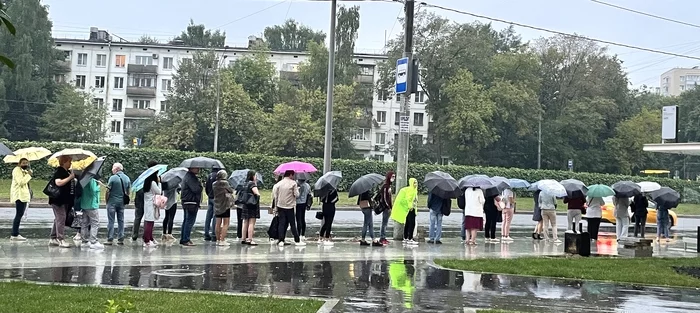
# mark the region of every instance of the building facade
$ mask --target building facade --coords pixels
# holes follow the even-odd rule
[[[104,107],[109,113],[106,125],[107,131],[106,141],[113,146],[123,148],[133,147],[136,138],[125,138],[125,134],[141,120],[149,119],[168,110],[168,93],[173,89],[173,78],[179,64],[192,59],[195,52],[205,50],[204,48],[187,47],[176,42],[168,44],[145,44],[113,41],[106,32],[91,27],[89,40],[68,39],[60,38],[55,39],[56,48],[63,51],[66,57],[64,66],[70,70],[67,74],[55,77],[57,81],[69,82],[81,90],[91,93],[95,104]],[[398,134],[399,123],[398,119],[400,97],[392,96],[390,92],[375,93],[372,102],[371,122],[358,127],[352,140],[357,152],[368,158],[384,161],[393,161],[392,148]],[[412,98],[410,128],[412,139],[425,141],[428,133],[429,118],[425,109],[426,94],[419,90]],[[271,51],[269,60],[282,78],[296,76],[300,63],[309,58],[304,52],[279,52]],[[361,69],[356,82],[375,86],[379,78],[378,63],[387,59],[385,55],[357,54],[354,59]],[[229,65],[237,60],[251,55],[256,52],[247,48],[226,47],[214,50],[222,65]],[[251,43],[259,42],[258,38],[250,37]]]
[[[694,89],[700,82],[700,68],[696,66],[691,68],[674,68],[662,74],[660,78],[660,94],[664,96],[677,96],[685,91]]]

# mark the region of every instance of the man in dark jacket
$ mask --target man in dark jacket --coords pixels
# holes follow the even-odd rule
[[[198,168],[190,168],[182,181],[181,202],[184,213],[184,221],[182,227],[180,244],[184,246],[194,246],[194,243],[190,239],[191,232],[196,220],[197,213],[200,208],[203,188],[197,177],[200,169]]]
[[[143,188],[136,192],[134,204],[135,208],[135,217],[132,229],[132,241],[136,241],[138,238],[141,224],[144,213],[144,193]],[[147,165],[148,169],[159,164],[154,161],[149,161]]]
[[[644,238],[645,234],[645,229],[648,211],[647,209],[649,204],[647,199],[645,195],[641,194],[634,197],[632,205],[634,219],[635,223],[634,232],[634,237],[637,237],[638,233],[641,233],[641,237]]]
[[[208,197],[208,207],[205,219],[204,233],[204,237],[205,241],[212,241],[212,238],[216,238],[215,231],[215,225],[216,219],[214,209],[214,202],[213,183],[216,182],[216,176],[220,169],[216,168],[212,168],[212,170],[206,182],[205,190]],[[211,235],[209,234],[211,229]]]

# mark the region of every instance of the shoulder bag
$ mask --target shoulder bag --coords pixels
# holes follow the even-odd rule
[[[55,179],[51,178],[45,187],[43,191],[43,193],[49,197],[50,198],[58,198],[60,195],[60,189],[55,183]]]
[[[120,181],[121,183],[123,194],[123,203],[124,205],[128,205],[130,202],[130,197],[126,190],[124,180],[119,176]]]

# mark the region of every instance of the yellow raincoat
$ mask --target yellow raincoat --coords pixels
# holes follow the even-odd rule
[[[401,188],[392,207],[391,218],[401,224],[405,224],[408,212],[415,209],[415,205],[416,201],[418,184],[416,178],[409,178],[409,186]]]
[[[391,283],[391,287],[396,290],[403,292],[404,303],[404,307],[410,310],[413,306],[413,298],[414,288],[412,280],[412,277],[409,277],[407,267],[402,260],[390,263],[389,268],[389,275]]]

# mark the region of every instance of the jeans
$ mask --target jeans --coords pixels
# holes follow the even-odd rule
[[[635,217],[634,236],[635,237],[637,237],[638,233],[640,233],[642,238],[646,237],[645,236],[645,230],[647,218],[647,214],[635,214],[634,217]]]
[[[570,209],[568,210],[567,211],[567,230],[571,230],[576,232],[577,230],[574,225],[578,225],[580,223],[582,216],[582,211],[579,209]]]
[[[331,233],[332,225],[336,211],[335,204],[330,203],[328,204],[323,204],[322,209],[323,218],[322,222],[322,226],[320,231],[319,236],[325,238],[331,238]]]
[[[598,239],[598,235],[599,227],[601,222],[601,218],[587,218],[588,227],[588,231],[590,235],[591,239],[596,240]]]
[[[20,200],[16,200],[15,204],[16,206],[16,211],[15,216],[13,220],[11,236],[19,236],[19,228],[21,220],[25,212],[28,203],[19,201]]]
[[[134,222],[132,228],[132,239],[135,240],[139,237],[140,227],[144,214],[144,207],[140,205],[135,207],[135,215]]]
[[[189,205],[183,205],[184,219],[181,230],[181,236],[180,243],[183,244],[187,243],[191,241],[191,232],[195,223],[197,214],[199,209],[199,205],[193,205],[187,204]]]
[[[628,216],[624,216],[620,217],[617,216],[615,217],[616,221],[616,232],[617,238],[618,240],[625,237],[628,237],[628,233],[630,222],[629,218]]]
[[[661,209],[657,209],[657,237],[662,238],[669,238],[669,213],[667,209],[659,208]]]
[[[362,212],[364,217],[362,231],[362,235],[361,237],[363,241],[364,241],[368,232],[369,232],[370,237],[373,241],[375,237],[375,235],[373,227],[373,216],[374,212],[373,212],[372,208],[365,208],[361,209]]]
[[[305,214],[306,212],[306,205],[305,203],[303,204],[297,204],[296,207],[295,218],[296,216],[296,224],[298,232],[300,236],[305,236],[306,226]]]
[[[504,208],[502,212],[502,221],[503,219],[501,234],[502,232],[502,237],[510,237],[510,230],[513,218],[514,213],[514,209],[512,208]]]
[[[404,232],[403,236],[404,240],[411,240],[413,239],[413,235],[416,223],[416,213],[415,209],[409,211],[407,216],[404,228]]]
[[[52,203],[52,207],[54,215],[54,222],[51,230],[50,237],[51,239],[64,240],[64,235],[65,225],[67,213],[65,205],[58,206]]]
[[[214,199],[209,199],[208,202],[208,207],[205,219],[204,231],[204,235],[205,239],[207,239],[216,238],[215,229],[216,229],[215,224],[216,220],[214,208]],[[210,233],[210,229],[211,231],[211,236]]]
[[[299,234],[296,227],[294,209],[289,209],[279,208],[277,209],[279,219],[278,230],[279,237],[281,237],[277,239],[281,242],[284,242],[286,236],[287,228],[291,228],[292,233],[294,237],[294,242],[300,242]]]
[[[430,220],[429,231],[429,240],[440,241],[442,232],[442,222],[443,216],[442,212],[430,209],[430,217],[429,222]]]
[[[552,240],[558,240],[558,234],[556,218],[556,211],[553,209],[545,209],[541,211],[543,220],[543,231],[545,239],[549,239],[549,229],[551,226],[552,236]]]
[[[380,239],[385,240],[386,240],[386,232],[390,215],[391,215],[391,211],[392,210],[388,209],[383,211],[382,216],[382,221],[380,229]]]
[[[81,234],[83,241],[88,241],[93,244],[98,242],[97,238],[99,227],[99,213],[97,209],[91,209],[85,210],[84,208],[81,223]]]
[[[118,226],[118,231],[117,235],[118,241],[124,241],[124,209],[123,205],[118,205],[110,204],[107,206],[108,222],[108,241],[113,241],[114,237],[114,227],[115,215],[117,220]]]
[[[165,211],[165,216],[163,222],[163,234],[172,234],[172,231],[177,208],[177,204],[175,202],[169,209]]]

